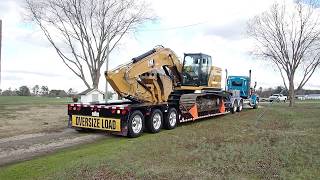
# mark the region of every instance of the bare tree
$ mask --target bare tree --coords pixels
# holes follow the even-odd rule
[[[41,86],[41,89],[40,94],[43,96],[47,96],[49,94],[49,90],[48,86]]]
[[[100,70],[105,61],[108,68],[110,53],[116,48],[122,38],[127,34],[137,29],[137,27],[146,21],[151,19],[148,6],[144,2],[133,0],[26,0],[26,8],[28,13],[28,17],[39,25],[41,29],[64,63],[74,74],[82,80],[87,88],[98,88],[100,76],[101,76]],[[92,84],[91,87],[86,72],[89,72]]]
[[[302,1],[296,1],[293,7],[292,7],[287,4],[273,4],[269,10],[251,19],[248,24],[248,34],[257,41],[257,54],[274,63],[280,72],[285,88],[289,90],[289,94],[290,102],[289,107],[294,105],[295,91],[303,88],[320,64],[320,33],[319,12],[315,11],[315,1],[307,4],[302,3]],[[296,81],[298,74],[302,77],[300,80]]]
[[[37,96],[39,93],[39,89],[40,89],[39,85],[34,85],[36,86],[32,87],[32,91],[34,96]]]

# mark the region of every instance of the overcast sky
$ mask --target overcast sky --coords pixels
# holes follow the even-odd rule
[[[253,75],[253,80],[258,82],[258,87],[268,88],[283,84],[280,75],[273,65],[249,55],[253,48],[253,43],[245,34],[247,21],[254,16],[266,10],[274,2],[270,0],[201,0],[193,1],[171,0],[149,0],[155,13],[160,19],[156,22],[144,24],[138,33],[124,38],[119,47],[111,56],[110,68],[117,66],[151,49],[157,45],[161,45],[171,48],[178,56],[183,57],[183,53],[192,52],[201,52],[211,55],[213,59],[213,64],[224,69],[227,68],[230,75],[247,75],[249,70],[252,69]],[[31,87],[35,85],[46,85],[51,89],[65,89],[73,88],[78,91],[82,91],[86,89],[82,81],[75,76],[62,62],[57,55],[52,47],[48,43],[41,31],[35,25],[23,21],[22,10],[23,0],[0,0],[0,17],[3,21],[2,76],[1,89],[6,89],[10,87],[13,89],[25,85]],[[306,85],[305,88],[320,89],[320,72],[318,70]],[[103,90],[105,85],[105,80],[103,76],[100,81],[99,88]],[[292,4],[291,0],[287,2]]]

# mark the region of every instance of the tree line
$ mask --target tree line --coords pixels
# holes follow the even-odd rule
[[[42,85],[44,86],[36,85],[31,88],[30,88],[27,86],[22,86],[17,89],[13,89],[9,88],[5,90],[1,90],[0,88],[0,95],[3,96],[38,96],[57,97],[71,97],[77,94],[77,93],[73,88],[69,88],[67,92],[64,90],[55,89],[49,90],[48,86]]]
[[[266,98],[272,95],[273,94],[280,94],[280,93],[286,96],[290,95],[289,94],[289,90],[282,86],[278,86],[274,88],[269,87],[271,88],[262,89],[264,88],[260,87],[256,91],[259,96],[263,98]],[[316,94],[320,94],[320,90],[313,90],[301,89],[297,91],[295,95],[301,95]]]

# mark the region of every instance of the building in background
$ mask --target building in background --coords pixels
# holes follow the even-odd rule
[[[306,95],[296,95],[296,99],[303,100],[320,100],[320,94],[310,94]]]
[[[104,93],[101,91],[97,89],[88,89],[78,94],[79,96],[79,102],[84,103],[100,102],[104,101]]]

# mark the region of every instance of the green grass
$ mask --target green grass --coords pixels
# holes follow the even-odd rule
[[[50,105],[63,104],[67,104],[67,103],[72,101],[71,98],[64,98],[46,97],[27,96],[0,96],[0,105],[30,105],[28,104],[37,105]]]
[[[288,108],[286,104],[276,104],[256,110],[246,110],[240,113],[197,122],[184,124],[172,131],[164,130],[157,134],[150,134],[146,133],[141,137],[133,139],[121,137],[112,137],[90,144],[69,148],[50,155],[0,168],[0,179],[111,179],[125,179],[132,177],[139,179],[220,179],[224,178],[234,179],[317,179],[320,175],[320,102],[316,101],[312,103],[299,103],[293,108]],[[264,116],[257,121],[257,117],[264,111],[266,111]]]

